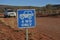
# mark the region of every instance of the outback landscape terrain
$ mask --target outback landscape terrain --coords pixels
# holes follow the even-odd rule
[[[45,16],[41,17],[40,16],[36,17],[36,27],[35,28],[29,28],[29,32],[28,32],[29,37],[28,38],[29,38],[29,40],[60,40],[60,15],[57,15],[56,17],[54,13],[54,16],[50,16],[50,15],[49,16],[45,15]],[[4,12],[1,11],[1,13],[0,13],[0,40],[25,40],[26,38],[25,38],[25,29],[18,28],[18,26],[17,26],[17,17],[14,18],[13,16],[12,18],[4,18]],[[37,12],[39,14],[38,11]],[[60,11],[59,12],[60,12]],[[46,17],[45,17],[46,16]]]

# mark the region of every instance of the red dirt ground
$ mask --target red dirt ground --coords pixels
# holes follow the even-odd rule
[[[56,17],[37,17],[36,20],[36,27],[34,28],[30,28],[29,31],[29,40],[60,40],[60,18]],[[25,40],[25,29],[19,29],[17,26],[17,18],[1,18],[0,16],[0,40]]]

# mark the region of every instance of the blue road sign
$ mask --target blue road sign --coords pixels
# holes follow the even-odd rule
[[[35,9],[18,9],[17,14],[18,27],[21,28],[31,28],[35,27]]]

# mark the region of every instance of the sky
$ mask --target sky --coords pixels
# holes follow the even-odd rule
[[[54,4],[52,5],[59,4],[60,4],[60,0],[0,0],[0,5],[6,5],[19,6],[44,6],[48,4]]]

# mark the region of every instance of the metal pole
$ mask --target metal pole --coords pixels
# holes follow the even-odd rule
[[[26,40],[28,40],[28,28],[26,28]]]

